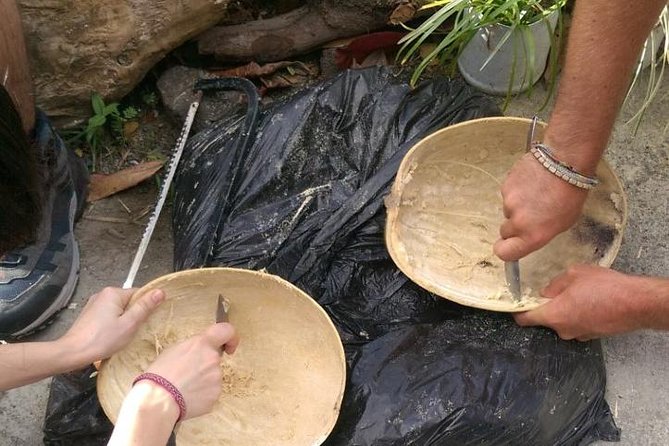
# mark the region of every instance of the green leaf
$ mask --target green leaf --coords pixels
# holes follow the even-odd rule
[[[92,106],[93,110],[96,115],[102,115],[104,112],[105,105],[103,100],[101,96],[97,93],[93,93],[92,97],[91,98]]]
[[[106,122],[106,118],[104,114],[96,114],[89,119],[88,124],[88,129],[95,129],[100,128],[104,126]]]
[[[104,107],[104,115],[107,116],[114,114],[118,114],[119,113],[118,108],[119,104],[117,103],[111,103]]]

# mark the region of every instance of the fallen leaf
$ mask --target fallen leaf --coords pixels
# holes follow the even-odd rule
[[[379,49],[369,54],[360,65],[354,61],[351,68],[362,68],[374,66],[385,66],[390,65],[384,49]]]
[[[397,25],[402,24],[414,18],[418,9],[418,6],[415,0],[400,0],[399,4],[395,8],[391,13],[388,19],[388,23],[392,25]]]
[[[422,60],[426,59],[436,48],[438,44],[432,43],[422,43],[419,48],[419,54]],[[433,58],[427,66],[435,66],[439,64],[438,58]]]
[[[348,37],[350,38],[345,38],[339,39],[332,41],[323,44],[321,48],[328,49],[336,48],[340,48],[348,46],[355,38],[352,38]]]
[[[287,67],[301,63],[302,62],[290,61],[281,61],[262,65],[255,62],[251,62],[245,65],[231,69],[210,71],[212,74],[223,77],[233,77],[256,78],[272,74],[281,69]]]
[[[318,69],[315,65],[302,63],[299,63],[288,67],[280,72],[276,72],[270,76],[264,76],[260,78],[262,85],[260,92],[263,96],[269,89],[292,87],[305,84],[312,78],[318,75]]]
[[[363,35],[353,40],[348,46],[336,49],[335,62],[339,68],[343,69],[350,68],[356,62],[359,66],[372,53],[378,50],[395,50],[398,41],[406,34],[401,32],[385,31]]]
[[[156,161],[144,162],[108,175],[104,174],[92,174],[90,177],[89,191],[87,201],[92,202],[96,201],[132,187],[151,177],[160,170],[165,161]]]
[[[130,137],[135,133],[136,133],[139,128],[139,123],[136,121],[129,121],[124,123],[123,128],[123,134],[124,138],[128,138]]]

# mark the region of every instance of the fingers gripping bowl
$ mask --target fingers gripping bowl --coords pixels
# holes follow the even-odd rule
[[[201,332],[214,322],[218,294],[223,293],[230,304],[229,318],[240,336],[240,344],[234,355],[223,355],[221,365],[223,373],[222,393],[212,412],[206,415],[184,421],[177,428],[177,445],[274,445],[309,446],[321,444],[333,428],[338,415],[345,384],[345,362],[343,348],[336,330],[328,316],[308,295],[289,283],[273,275],[239,269],[209,268],[179,272],[156,279],[139,290],[133,297],[133,301],[153,289],[163,289],[167,299],[151,316],[127,347],[103,363],[98,376],[97,389],[100,402],[107,416],[115,422],[124,397],[130,389],[134,378],[149,366],[161,350]]]
[[[558,236],[545,247],[521,260],[521,281],[524,293],[521,302],[514,302],[505,282],[504,263],[493,254],[492,247],[499,236],[499,227],[503,220],[500,186],[511,167],[525,152],[527,134],[531,119],[499,117],[474,120],[445,128],[423,139],[407,153],[401,164],[390,194],[387,199],[386,245],[395,263],[411,279],[424,288],[440,296],[467,306],[504,312],[524,311],[541,306],[545,301],[538,293],[552,278],[576,263],[611,265],[620,247],[627,216],[627,203],[621,183],[605,161],[600,162],[596,173],[601,183],[590,192],[581,217],[573,228]],[[539,124],[535,139],[541,139],[546,124]]]

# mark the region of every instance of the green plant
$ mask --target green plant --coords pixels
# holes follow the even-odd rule
[[[128,106],[123,108],[121,112],[117,114],[110,116],[109,124],[112,131],[113,136],[119,140],[125,140],[124,126],[125,122],[137,120],[140,114],[140,110],[137,108],[132,106]]]
[[[79,141],[84,141],[88,146],[90,150],[92,171],[97,170],[98,159],[102,141],[109,133],[106,131],[111,130],[111,135],[118,140],[124,140],[124,123],[130,121],[136,120],[140,115],[140,111],[137,107],[130,106],[120,109],[120,104],[115,102],[113,103],[105,104],[101,96],[97,93],[93,93],[91,97],[91,103],[93,111],[93,115],[89,118],[85,126],[68,130],[64,132],[66,143],[70,144]]]
[[[653,102],[657,95],[661,86],[666,66],[669,62],[669,22],[669,7],[665,6],[660,14],[657,25],[651,32],[642,49],[631,83],[624,101],[624,105],[628,103],[633,92],[639,84],[643,75],[647,73],[648,80],[641,105],[636,113],[626,122],[629,124],[634,124],[634,133],[636,133],[647,110]],[[660,53],[650,54],[658,48]],[[645,61],[649,61],[647,70]]]
[[[91,97],[91,103],[93,111],[93,115],[88,120],[87,124],[83,128],[77,129],[67,132],[66,142],[70,143],[84,139],[90,148],[92,169],[94,172],[96,169],[98,155],[101,141],[104,135],[105,127],[107,123],[121,117],[118,110],[119,104],[115,103],[105,104],[101,96],[97,93],[93,93]]]
[[[152,91],[147,91],[143,93],[141,98],[143,103],[149,107],[154,108],[158,105],[158,99],[156,93]]]
[[[436,59],[443,65],[450,61],[455,61],[465,46],[480,29],[493,25],[503,25],[509,28],[490,55],[482,68],[495,56],[501,47],[517,30],[523,33],[525,42],[526,60],[531,62],[534,58],[534,46],[532,41],[526,37],[528,26],[541,20],[556,11],[561,11],[567,0],[437,0],[426,5],[422,9],[440,8],[416,29],[406,28],[411,31],[400,41],[402,45],[398,57],[402,64],[407,63],[417,52],[423,43],[432,35],[442,35],[441,40],[431,52],[424,57],[415,70],[411,79],[412,86],[416,84],[420,76],[430,63]],[[551,72],[557,65],[557,50],[555,56],[551,58]],[[554,50],[560,43],[552,40]],[[450,23],[450,27],[445,26]]]

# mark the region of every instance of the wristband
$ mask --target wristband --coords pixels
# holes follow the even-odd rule
[[[186,405],[182,394],[171,382],[159,375],[152,373],[142,373],[135,378],[132,384],[134,386],[138,382],[144,380],[148,380],[153,382],[167,391],[173,398],[179,407],[180,413],[177,422],[181,421],[186,416]]]

